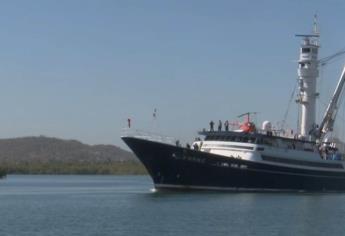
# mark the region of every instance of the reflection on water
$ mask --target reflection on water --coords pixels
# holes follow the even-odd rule
[[[177,192],[162,192],[152,191],[153,186],[149,177],[145,176],[26,176],[10,176],[0,182],[0,235],[55,235],[228,235],[343,235],[345,231],[344,221],[345,205],[345,194],[320,194],[282,193],[278,194],[254,193]]]

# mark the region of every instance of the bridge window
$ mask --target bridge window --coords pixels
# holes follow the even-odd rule
[[[302,48],[302,53],[310,53],[310,48]]]

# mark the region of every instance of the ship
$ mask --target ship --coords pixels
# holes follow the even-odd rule
[[[301,37],[298,63],[297,96],[296,101],[300,110],[298,130],[294,132],[286,129],[275,129],[270,121],[264,121],[259,128],[251,119],[251,113],[244,114],[245,120],[237,127],[232,129],[219,127],[215,130],[212,123],[209,129],[204,129],[199,132],[199,138],[190,145],[183,146],[176,140],[146,132],[131,131],[122,136],[122,139],[134,153],[146,168],[153,181],[156,190],[190,190],[233,191],[283,191],[322,192],[345,191],[345,164],[344,143],[335,138],[331,135],[340,105],[340,101],[345,81],[345,66],[343,69],[338,83],[320,122],[317,125],[316,118],[317,82],[319,74],[319,66],[343,52],[333,55],[322,60],[318,59],[320,34],[315,23],[311,34],[300,34],[295,36]]]

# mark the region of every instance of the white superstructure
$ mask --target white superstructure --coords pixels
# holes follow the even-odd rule
[[[300,126],[300,133],[302,137],[308,137],[311,133],[316,127],[316,99],[318,95],[316,88],[317,78],[319,74],[318,67],[318,51],[319,47],[317,38],[318,34],[312,35],[296,35],[303,37],[302,43],[300,48],[300,52],[298,72],[299,90],[297,102],[301,105]]]
[[[273,133],[271,122],[265,120],[262,125],[262,130],[257,130],[253,132],[242,129],[243,133],[247,133],[247,135],[242,136],[233,132],[223,135],[221,133],[213,135],[209,133],[203,142],[196,144],[200,146],[202,151],[224,156],[257,162],[275,161],[276,163],[280,161],[279,165],[293,165],[297,168],[308,168],[315,169],[327,167],[332,168],[332,165],[322,164],[342,159],[334,142],[327,141],[325,138],[327,133],[332,131],[337,112],[339,105],[339,99],[341,96],[345,82],[345,66],[337,86],[319,126],[316,121],[316,100],[318,96],[317,87],[317,79],[319,75],[318,66],[324,61],[326,61],[345,52],[338,53],[322,60],[318,60],[319,44],[319,34],[315,20],[313,33],[309,34],[295,35],[302,38],[298,66],[298,94],[297,101],[300,106],[300,118],[298,135],[284,134],[285,132]]]

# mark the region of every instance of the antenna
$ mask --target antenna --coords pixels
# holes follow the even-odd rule
[[[239,118],[240,118],[247,115],[247,116],[251,114],[255,114],[254,115],[258,113],[259,112],[247,112],[245,113],[244,113],[240,115],[236,116]]]
[[[295,37],[312,38],[313,37],[317,38],[320,37],[319,34],[295,34]]]
[[[320,34],[318,26],[318,19],[317,14],[314,14],[313,30],[313,34],[318,35]]]
[[[302,37],[306,39],[311,38],[319,38],[320,36],[320,34],[318,24],[318,19],[317,14],[314,14],[313,27],[312,33],[310,34],[295,34],[296,37]],[[317,46],[317,42],[315,40],[315,42]]]
[[[248,112],[244,113],[236,117],[240,118],[244,116],[247,116],[246,119],[247,117],[247,121],[245,122],[250,122],[250,116],[251,114],[255,115],[259,112]]]

